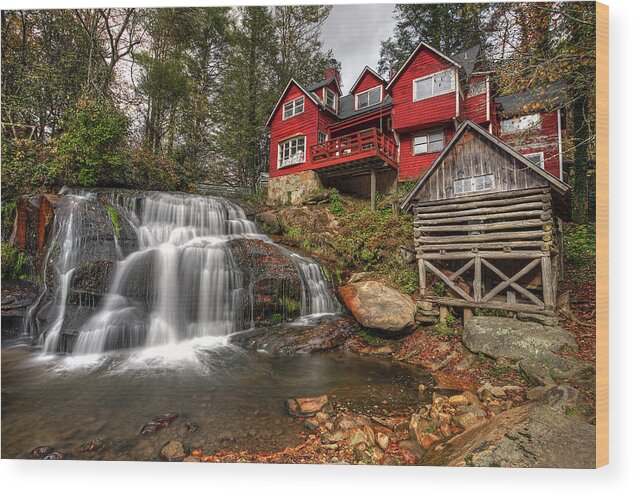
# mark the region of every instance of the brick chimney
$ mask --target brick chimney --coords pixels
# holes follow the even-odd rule
[[[325,73],[325,78],[328,79],[332,77],[336,77],[337,81],[341,84],[341,76],[337,68],[335,67],[327,67]]]

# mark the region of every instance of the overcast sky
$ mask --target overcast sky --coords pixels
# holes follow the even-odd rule
[[[391,36],[394,25],[392,13],[395,4],[357,4],[355,5],[335,5],[323,26],[322,35],[325,50],[332,49],[336,59],[342,63],[343,90],[346,95],[363,68],[367,65],[376,70],[380,52],[380,41]]]

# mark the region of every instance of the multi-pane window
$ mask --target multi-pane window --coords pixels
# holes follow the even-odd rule
[[[413,154],[415,155],[440,151],[444,145],[444,135],[442,129],[437,129],[427,132],[418,134],[413,137]]]
[[[454,194],[462,194],[472,192],[478,192],[488,190],[492,190],[494,187],[494,177],[491,173],[486,175],[483,175],[454,180]]]
[[[284,107],[283,119],[285,120],[299,114],[303,113],[304,109],[304,97],[302,96],[285,104]]]
[[[325,89],[325,102],[327,106],[331,108],[336,110],[336,93],[327,87]]]
[[[469,84],[469,87],[467,95],[469,97],[478,96],[476,95],[484,94],[486,91],[486,81],[482,80],[480,81],[474,81]]]
[[[447,70],[433,75],[418,79],[413,81],[414,88],[413,100],[417,101],[429,98],[450,92],[455,90],[455,72],[452,70]]]
[[[381,97],[382,89],[380,85],[376,87],[371,89],[360,93],[356,95],[356,108],[361,109],[379,104],[381,101]]]
[[[323,132],[324,131],[319,131],[318,134],[318,143],[323,143],[327,142],[328,138],[327,133]]]
[[[280,142],[278,145],[278,168],[292,165],[302,163],[305,161],[305,136],[299,136]]]
[[[544,164],[544,153],[542,152],[536,152],[534,153],[530,153],[524,154],[524,158],[525,157],[533,163],[538,166],[543,168]]]
[[[507,134],[540,128],[541,122],[540,114],[533,114],[529,115],[526,115],[504,120],[501,121],[501,134]]]

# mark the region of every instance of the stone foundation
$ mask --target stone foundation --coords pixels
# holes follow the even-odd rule
[[[276,177],[271,177],[269,181],[268,190],[268,202],[273,204],[282,205],[298,205],[302,204],[319,190],[323,188],[320,178],[314,171],[309,170]]]

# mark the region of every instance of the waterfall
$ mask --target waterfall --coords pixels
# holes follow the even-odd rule
[[[115,349],[142,346],[151,347],[175,343],[192,338],[227,335],[256,324],[253,313],[254,296],[252,284],[233,258],[230,242],[241,239],[264,242],[281,255],[291,260],[297,271],[295,277],[301,284],[301,307],[296,316],[339,312],[341,307],[329,287],[320,264],[274,244],[256,226],[239,206],[223,198],[152,192],[133,197],[112,193],[106,198],[109,204],[116,206],[136,237],[136,248],[124,258],[120,255],[122,251],[115,234],[116,260],[107,291],[96,308],[78,321],[74,320],[72,354],[95,354]],[[43,348],[47,353],[60,349],[60,334],[67,325],[66,305],[73,288],[73,276],[80,260],[79,252],[89,249],[82,244],[83,218],[77,205],[80,201],[91,202],[102,207],[94,195],[81,198],[71,197],[72,212],[62,219],[58,228],[58,242],[61,246],[58,258],[58,292],[55,298],[56,316],[44,333]]]

